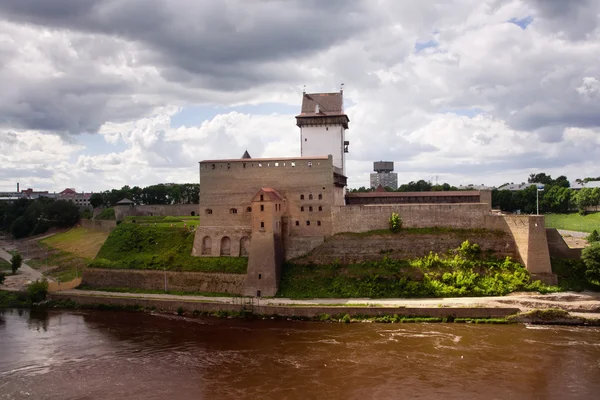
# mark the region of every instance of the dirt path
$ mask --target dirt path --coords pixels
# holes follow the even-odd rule
[[[583,315],[589,318],[600,318],[600,294],[587,292],[580,293],[566,292],[562,293],[545,295],[526,293],[520,293],[507,296],[491,297],[436,298],[422,299],[320,299],[298,300],[283,298],[268,298],[254,299],[255,304],[266,305],[312,306],[316,305],[355,306],[382,306],[405,307],[505,307],[518,307],[522,312],[537,308],[558,308]],[[160,294],[117,293],[87,290],[73,290],[62,292],[67,294],[109,297],[121,297],[168,300],[179,300],[205,302],[234,303],[234,297],[181,296],[176,295]]]
[[[16,275],[11,275],[13,274],[6,275],[4,283],[0,285],[0,289],[5,290],[21,290],[27,286],[30,282],[44,278],[43,274],[23,262]],[[12,255],[3,249],[0,249],[0,257],[10,262]]]

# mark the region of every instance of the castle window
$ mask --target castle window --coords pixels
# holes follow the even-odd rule
[[[243,163],[243,168],[246,168],[246,163]]]
[[[312,200],[313,199],[313,195],[311,194],[309,194],[309,200]]]
[[[227,169],[230,169],[230,163],[227,163]]]
[[[308,226],[310,226],[310,222],[308,219],[306,222],[307,227]]]
[[[252,212],[252,207],[247,207],[246,210],[246,212]]]
[[[275,167],[278,167],[279,165],[279,163],[277,162],[275,162]]]
[[[318,197],[319,200],[322,200],[322,194],[319,194]]]
[[[262,163],[258,163],[258,166],[261,167],[262,167]]]
[[[262,274],[259,273],[258,275],[258,279],[261,279],[262,275]]]
[[[322,206],[319,206],[318,209],[320,211],[322,211]]]
[[[311,206],[309,206],[309,212],[312,212],[313,211],[313,207]]]
[[[264,228],[264,223],[265,222],[261,221],[261,228]]]
[[[308,161],[308,167],[312,167],[312,161]]]
[[[215,169],[215,164],[212,164],[212,169]]]
[[[294,167],[295,167],[295,162],[291,162],[291,166]]]
[[[328,131],[328,127],[326,127],[326,131]]]
[[[205,210],[205,214],[207,215],[211,215],[212,213],[212,209],[208,208],[206,209]]]
[[[237,209],[235,208],[231,208],[230,210],[230,214],[237,214]]]
[[[299,221],[296,221],[295,224],[297,226],[299,226]]]
[[[260,206],[260,210],[261,212],[264,211],[264,205],[261,204]]]
[[[301,212],[304,212],[304,206],[301,206]]]
[[[305,138],[305,142],[307,142],[307,138]]]
[[[264,201],[264,195],[261,194],[260,196],[260,200],[261,202]]]
[[[300,196],[301,201],[302,200],[304,200],[304,196],[302,193]]]
[[[317,226],[321,226],[321,221],[317,221]]]

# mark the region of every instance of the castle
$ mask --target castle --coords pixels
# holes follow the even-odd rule
[[[406,227],[484,228],[508,232],[515,241],[519,259],[532,274],[549,275],[551,271],[543,216],[500,216],[491,214],[491,191],[396,193],[375,192],[346,194],[346,155],[350,146],[345,137],[350,121],[343,108],[343,91],[333,93],[303,93],[301,112],[296,117],[296,124],[300,128],[301,158],[252,158],[247,151],[238,159],[203,160],[199,164],[200,184],[199,225],[195,235],[193,255],[201,257],[232,256],[249,256],[244,294],[251,296],[274,296],[278,289],[283,261],[302,256],[322,244],[326,238],[341,232],[361,232],[388,228],[388,220],[392,212],[400,214]]]

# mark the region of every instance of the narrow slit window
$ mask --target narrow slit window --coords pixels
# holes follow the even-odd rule
[[[260,210],[261,212],[264,211],[264,205],[261,204],[260,206]]]
[[[261,228],[264,228],[264,222],[261,221]]]
[[[304,206],[301,206],[301,212],[304,212]]]

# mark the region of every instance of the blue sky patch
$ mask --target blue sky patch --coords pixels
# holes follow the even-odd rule
[[[430,41],[422,42],[416,42],[415,47],[415,51],[418,52],[428,48],[433,48],[438,46],[438,42],[434,40],[428,40]]]
[[[506,22],[512,23],[520,27],[524,30],[533,22],[533,18],[532,16],[529,16],[519,19],[515,17],[512,18],[508,21]]]

